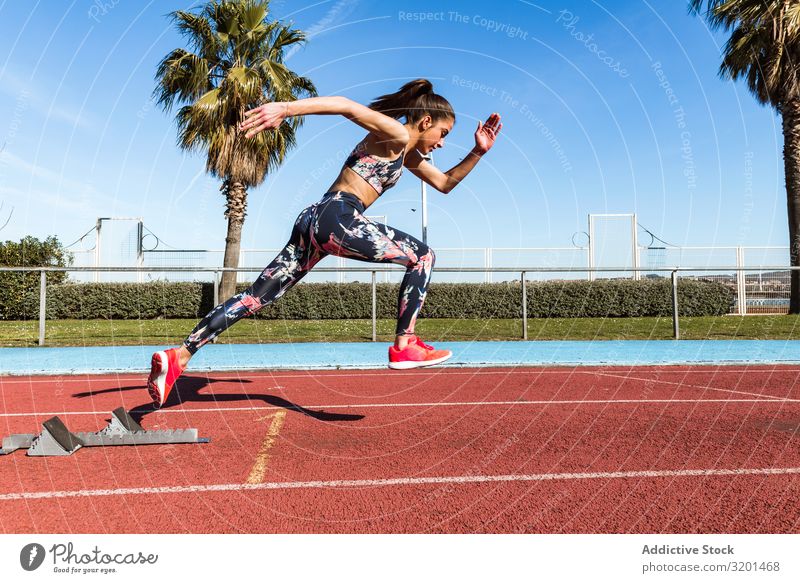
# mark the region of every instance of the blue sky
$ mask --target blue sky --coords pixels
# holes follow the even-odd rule
[[[629,0],[572,2],[505,0],[495,3],[440,1],[367,2],[363,0],[298,1],[272,0],[272,15],[310,33],[308,44],[288,57],[288,66],[313,80],[321,95],[344,95],[363,104],[413,78],[426,77],[453,105],[459,117],[444,149],[436,152],[435,164],[445,170],[458,163],[472,146],[476,123],[496,110],[503,118],[502,137],[476,168],[450,195],[430,194],[429,242],[435,247],[569,247],[575,232],[586,230],[587,213],[638,213],[638,222],[672,245],[787,245],[788,234],[779,119],[770,109],[758,105],[743,85],[721,80],[717,74],[724,34],[712,32],[701,18],[689,15],[684,1]],[[174,119],[151,102],[156,65],[171,49],[185,45],[165,15],[197,4],[184,1],[78,0],[66,2],[0,0],[0,105],[5,114],[0,124],[0,226],[13,208],[12,220],[0,233],[0,239],[55,235],[68,244],[92,227],[97,216],[142,216],[146,226],[174,248],[222,249],[225,235],[224,208],[218,182],[204,174],[204,157],[177,149]],[[362,136],[364,131],[341,117],[309,116],[286,163],[250,194],[242,246],[252,248],[282,247],[298,212],[323,194],[337,174],[341,158]],[[420,237],[419,182],[409,172],[368,211],[369,215],[385,215],[392,226]]]

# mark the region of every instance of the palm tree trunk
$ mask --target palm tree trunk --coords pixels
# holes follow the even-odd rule
[[[791,99],[781,104],[781,109],[784,140],[784,159],[787,196],[790,251],[790,266],[800,266],[800,99]],[[800,271],[792,269],[790,277],[791,284],[789,314],[800,314]]]
[[[241,233],[246,214],[247,196],[247,190],[241,182],[233,182],[227,180],[222,185],[221,190],[227,199],[225,216],[228,220],[228,224],[224,256],[223,267],[229,267],[234,268],[239,266],[239,259],[241,244]],[[234,295],[237,276],[236,272],[224,272],[221,280],[220,297],[223,301]]]

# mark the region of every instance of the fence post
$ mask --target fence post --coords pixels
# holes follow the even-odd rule
[[[528,340],[527,319],[527,303],[526,282],[525,271],[521,271],[521,276],[522,298],[522,316],[523,336],[523,340]]]
[[[40,291],[39,328],[39,333],[38,346],[45,346],[45,330],[46,308],[46,273],[43,269],[40,273]]]
[[[220,278],[219,271],[214,271],[213,295],[213,300],[215,308],[219,303],[219,296]]]
[[[672,283],[672,298],[673,320],[674,339],[680,339],[678,310],[677,277],[677,271],[673,270],[671,275]]]
[[[376,272],[374,269],[371,273],[372,278],[372,283],[371,287],[372,291],[372,341],[375,342],[377,341],[376,327]]]

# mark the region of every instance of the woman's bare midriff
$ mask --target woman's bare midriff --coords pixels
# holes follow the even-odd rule
[[[379,196],[376,190],[360,176],[350,168],[344,167],[334,182],[326,192],[335,191],[343,191],[353,193],[364,203],[365,209],[375,202]]]

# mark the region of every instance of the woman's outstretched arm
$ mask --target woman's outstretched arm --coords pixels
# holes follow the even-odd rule
[[[278,127],[286,117],[305,115],[342,115],[368,131],[377,135],[381,140],[399,148],[405,146],[409,138],[408,131],[399,121],[342,96],[325,96],[309,98],[290,102],[271,102],[245,112],[246,121],[239,128],[247,132],[245,137],[251,137],[264,130]]]
[[[487,120],[485,124],[479,122],[475,135],[475,145],[467,156],[458,164],[446,172],[441,171],[431,164],[425,161],[417,151],[410,152],[406,157],[404,165],[416,176],[441,192],[447,194],[473,169],[483,155],[491,149],[502,126],[499,114],[493,113]]]

